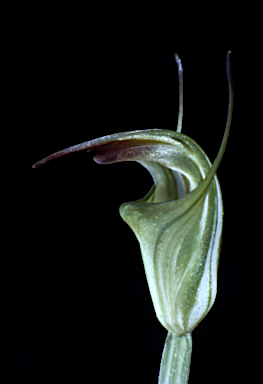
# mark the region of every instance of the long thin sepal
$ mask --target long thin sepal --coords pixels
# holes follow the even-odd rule
[[[182,129],[183,113],[183,69],[181,61],[177,53],[174,54],[175,58],[178,68],[179,89],[179,110],[178,117],[177,132],[180,133]]]

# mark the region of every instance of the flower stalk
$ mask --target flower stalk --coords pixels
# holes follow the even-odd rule
[[[187,333],[179,336],[172,332],[168,332],[163,352],[159,376],[159,384],[187,384],[189,376],[192,348],[192,337],[191,333]]]

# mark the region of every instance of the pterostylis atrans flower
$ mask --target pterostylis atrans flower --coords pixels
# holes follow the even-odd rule
[[[230,127],[233,104],[233,88],[230,67],[230,50],[227,54],[227,75],[229,87],[229,99],[228,116],[224,135],[218,155],[212,165],[206,154],[195,141],[181,133],[183,110],[183,87],[182,66],[179,57],[175,54],[179,76],[179,110],[177,132],[157,129],[117,133],[79,144],[55,153],[34,164],[34,168],[62,155],[85,149],[99,151],[93,159],[100,164],[105,164],[126,161],[137,161],[149,171],[154,181],[154,185],[145,197],[137,201],[122,204],[120,208],[121,217],[133,230],[140,244],[145,271],[152,300],[158,320],[167,329],[168,333],[163,353],[159,377],[159,384],[184,384],[188,383],[192,345],[191,333],[208,312],[215,301],[217,286],[217,273],[221,239],[223,209],[221,192],[216,173],[225,149]]]

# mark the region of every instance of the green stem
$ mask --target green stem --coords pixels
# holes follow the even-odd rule
[[[163,351],[158,384],[187,384],[189,376],[190,368],[191,357],[192,347],[192,338],[191,333],[187,333],[179,336],[174,333],[169,331],[166,339],[164,349]]]

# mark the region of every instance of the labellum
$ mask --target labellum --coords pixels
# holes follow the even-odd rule
[[[55,153],[34,164],[34,168],[60,156],[85,149],[99,151],[93,159],[100,164],[106,164],[124,161],[137,161],[149,171],[152,176],[154,184],[148,194],[140,200],[122,204],[120,208],[121,217],[131,228],[139,241],[147,280],[154,308],[158,319],[168,332],[163,354],[158,384],[183,384],[188,382],[192,344],[191,333],[208,312],[215,301],[217,286],[217,272],[221,240],[223,208],[221,191],[216,173],[226,146],[231,121],[233,104],[233,88],[230,67],[230,50],[227,54],[227,75],[229,86],[229,106],[226,127],[222,143],[218,155],[212,165],[205,153],[194,140],[181,133],[183,110],[183,89],[182,66],[179,57],[175,54],[179,76],[179,110],[177,131],[154,129],[117,133],[79,144]]]

